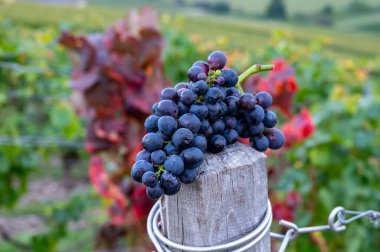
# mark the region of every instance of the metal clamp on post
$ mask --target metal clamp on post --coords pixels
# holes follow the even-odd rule
[[[257,228],[252,231],[244,236],[236,240],[224,244],[206,247],[202,247],[188,246],[176,243],[170,240],[163,235],[161,231],[161,225],[158,221],[159,214],[159,210],[160,206],[158,202],[154,205],[148,216],[147,225],[148,234],[151,240],[156,248],[158,252],[171,252],[170,248],[188,252],[204,252],[219,251],[231,249],[234,249],[233,252],[243,252],[257,244],[268,232],[272,223],[272,210],[270,201],[268,200],[267,208],[266,212],[262,221]]]

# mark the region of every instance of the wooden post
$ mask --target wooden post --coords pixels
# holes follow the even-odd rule
[[[173,196],[164,196],[161,200],[161,216],[163,227],[163,231],[168,238],[180,244],[192,246],[207,246],[216,245],[232,241],[246,234],[256,228],[260,223],[267,209],[268,191],[266,160],[265,154],[256,151],[249,146],[238,143],[230,146],[224,151],[215,155],[207,154],[203,163],[199,169],[197,179],[193,184],[183,185],[179,193]],[[270,237],[268,232],[260,242],[248,251],[270,252]]]

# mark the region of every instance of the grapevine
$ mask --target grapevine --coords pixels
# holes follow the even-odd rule
[[[137,154],[132,168],[131,175],[134,180],[147,186],[146,191],[149,198],[157,199],[164,195],[173,195],[179,192],[182,183],[188,184],[194,181],[197,175],[197,168],[203,163],[205,152],[218,153],[224,150],[227,146],[235,143],[240,138],[249,138],[250,145],[258,151],[262,152],[268,149],[276,150],[282,147],[285,141],[283,133],[274,127],[277,123],[277,114],[269,109],[273,102],[272,96],[268,92],[244,93],[240,84],[252,74],[273,69],[273,65],[254,65],[239,76],[234,70],[225,68],[227,61],[225,54],[219,51],[214,51],[208,57],[208,61],[198,61],[193,64],[188,71],[189,82],[178,83],[174,88],[166,88],[162,90],[159,101],[152,106],[152,114],[145,121],[144,125],[147,133],[142,139],[142,145],[144,149]]]

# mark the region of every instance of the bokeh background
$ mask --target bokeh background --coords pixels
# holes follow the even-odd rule
[[[25,1],[0,0],[0,252],[27,251],[147,251],[151,248],[145,235],[145,218],[152,204],[145,196],[145,189],[128,180],[130,166],[142,135],[143,121],[161,88],[186,80],[187,69],[197,60],[205,60],[212,50],[222,50],[227,54],[229,66],[240,72],[255,63],[276,63],[276,71],[250,78],[243,86],[250,91],[266,90],[272,94],[287,141],[284,150],[268,153],[268,173],[270,181],[270,193],[275,219],[287,219],[301,226],[325,224],[330,210],[339,205],[355,210],[380,209],[380,2],[376,0],[341,0],[337,1],[291,0],[246,0],[236,1],[214,0],[210,1],[190,0],[55,0]],[[287,251],[380,251],[380,226],[364,220],[350,225],[344,233],[317,233],[302,235],[291,243]],[[104,63],[115,59],[120,64],[108,65]],[[274,223],[273,231],[284,231]],[[124,90],[121,96],[117,84],[121,84]],[[152,9],[140,9],[148,4]],[[279,244],[274,242],[273,248],[278,249]]]

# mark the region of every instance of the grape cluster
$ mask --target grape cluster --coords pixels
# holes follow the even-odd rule
[[[280,130],[273,128],[277,122],[277,117],[275,113],[268,109],[272,103],[272,96],[266,92],[260,92],[254,95],[248,93],[242,94],[235,86],[238,81],[238,74],[232,69],[224,69],[227,60],[225,54],[219,51],[214,51],[209,56],[207,62],[197,60],[188,71],[189,82],[178,83],[174,88],[166,88],[161,91],[160,102],[154,104],[152,108],[153,114],[147,118],[144,125],[147,133],[142,140],[143,150],[138,153],[131,173],[134,180],[147,186],[146,192],[149,198],[158,199],[162,194],[175,195],[181,189],[181,183],[190,183],[196,179],[197,169],[203,162],[205,152],[218,153],[225,149],[227,145],[235,143],[240,138],[250,138],[250,145],[258,151],[264,151],[268,149],[279,149],[284,143],[284,136]]]

